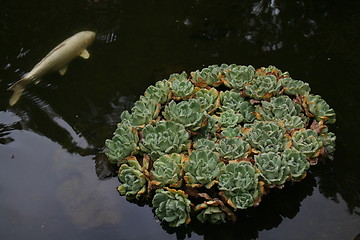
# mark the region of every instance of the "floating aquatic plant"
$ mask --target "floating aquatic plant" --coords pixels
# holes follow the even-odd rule
[[[198,205],[195,207],[195,211],[198,211],[197,219],[201,222],[203,223],[208,221],[209,222],[215,224],[225,223],[226,221],[226,214],[222,208],[225,205],[219,200],[215,201],[213,200],[211,201],[207,201]]]
[[[255,74],[255,69],[251,66],[241,66],[234,64],[232,64],[225,69],[225,78],[227,80],[223,83],[230,88],[237,89],[235,90],[240,90],[244,89],[245,86],[251,82]]]
[[[319,95],[315,95],[309,94],[304,97],[305,101],[304,102],[304,107],[308,110],[307,112],[309,116],[314,116],[314,118],[318,121],[323,121],[326,123],[335,123],[336,119],[336,116],[334,111]]]
[[[245,141],[238,137],[227,137],[227,138],[220,139],[218,144],[216,145],[216,149],[219,155],[225,159],[228,160],[233,160],[246,158],[250,152],[251,148],[249,143]]]
[[[320,96],[311,94],[309,84],[300,80],[293,80],[289,74],[273,66],[263,67],[256,70],[251,66],[231,65],[214,65],[189,73],[173,74],[167,79],[156,82],[154,86],[149,86],[130,111],[124,111],[112,138],[105,141],[105,153],[111,163],[119,165],[118,177],[121,184],[118,188],[119,193],[129,200],[140,200],[152,204],[156,217],[173,228],[185,225],[195,219],[203,223],[207,222],[215,224],[236,221],[237,211],[259,205],[262,197],[274,187],[282,188],[289,182],[301,181],[306,176],[311,164],[316,164],[319,158],[331,158],[335,150],[336,135],[329,131],[327,124],[333,124],[336,118],[334,110]]]
[[[238,125],[242,122],[244,118],[243,115],[240,114],[230,109],[223,112],[219,113],[220,117],[219,115],[218,121],[219,125],[223,128],[232,127],[234,127]]]
[[[173,187],[177,188],[181,186],[182,182],[183,172],[183,167],[182,163],[186,157],[182,154],[172,153],[173,154],[164,155],[154,161],[153,166],[154,169],[151,171],[154,179],[151,183],[154,185],[162,187],[167,186]]]
[[[295,149],[287,149],[283,152],[282,157],[285,161],[289,167],[290,173],[291,178],[294,180],[300,180],[306,176],[306,171],[309,169],[310,165],[309,161],[307,161],[305,154]]]
[[[315,157],[319,156],[320,152],[320,148],[324,145],[320,138],[319,140],[318,134],[314,131],[310,129],[302,129],[294,132],[292,136],[293,147],[304,154],[308,157]]]
[[[259,181],[259,175],[254,167],[251,163],[247,161],[242,161],[238,162],[230,162],[224,169],[219,178],[219,190],[221,190],[221,195],[225,198],[225,202],[235,209],[244,209],[249,207],[254,206],[258,199],[263,193],[262,189],[262,185]]]
[[[150,85],[146,90],[144,94],[144,95],[146,98],[154,100],[154,101],[159,103],[162,104],[166,103],[170,98],[170,85],[168,81],[167,80],[164,80],[156,82],[155,87],[154,85]]]
[[[242,137],[242,135],[241,130],[239,126],[234,126],[236,127],[229,127],[222,130],[221,135],[222,138],[227,137]]]
[[[305,95],[309,93],[310,91],[310,89],[309,84],[304,82],[300,80],[295,80],[289,77],[288,77],[281,79],[281,85],[282,85],[284,89],[284,93],[290,95],[297,95],[295,94]]]
[[[260,173],[260,174],[266,183],[270,185],[278,185],[280,186],[285,183],[285,181],[289,179],[290,170],[288,165],[284,158],[282,159],[280,154],[278,153],[270,152],[266,152],[254,156],[255,160],[255,164],[258,169],[259,169]]]
[[[187,101],[183,101],[179,103],[172,101],[166,106],[163,112],[163,115],[166,120],[171,120],[178,123],[182,124],[186,128],[192,131],[195,131],[206,124],[205,119],[206,121],[206,116],[203,110],[201,110],[201,106],[199,100],[195,99],[190,99]]]
[[[138,133],[135,128],[125,124],[119,124],[117,129],[115,130],[114,135],[112,139],[107,139],[105,143],[106,147],[105,153],[111,163],[115,164],[119,161],[120,161],[126,157],[133,154],[133,153],[138,147],[138,142],[139,140]]]
[[[289,147],[291,143],[284,127],[280,126],[282,125],[277,122],[265,121],[257,121],[252,124],[245,124],[244,135],[246,139],[251,145],[255,149],[260,152],[277,152],[282,151]]]
[[[158,115],[160,110],[160,103],[158,103],[151,99],[142,96],[139,100],[135,102],[134,106],[131,110],[131,114],[127,111],[122,112],[121,117],[122,123],[125,123],[136,128],[142,128],[147,124],[154,120]]]
[[[119,171],[118,176],[119,179],[122,184],[117,188],[120,194],[121,195],[125,195],[127,199],[132,199],[136,198],[137,199],[143,194],[147,191],[146,190],[147,181],[142,168],[139,163],[135,157],[128,157],[127,162],[126,164],[122,164],[120,167]]]
[[[222,78],[222,74],[221,67],[220,67],[216,65],[212,65],[199,71],[191,72],[191,76],[192,76],[191,80],[196,86],[203,87],[212,86],[216,87],[220,86],[223,82]]]
[[[245,86],[245,93],[252,98],[257,100],[268,99],[279,94],[281,88],[281,84],[276,78],[276,76],[272,75],[266,75],[264,76],[259,76],[251,81],[248,85]]]
[[[211,113],[217,109],[220,105],[219,93],[215,88],[211,88],[209,89],[197,89],[196,91],[195,98],[198,99],[199,104],[200,102],[201,109],[203,109],[210,113]]]
[[[336,138],[335,134],[331,132],[326,132],[328,133],[322,133],[319,137],[323,144],[323,146],[327,154],[331,154],[334,153],[335,149],[335,142]]]
[[[202,138],[198,140],[194,143],[194,149],[199,150],[209,150],[214,151],[215,149],[215,142],[206,138]]]
[[[183,99],[184,100],[189,98],[192,94],[194,90],[194,87],[192,83],[187,80],[187,75],[184,71],[182,74],[172,74],[169,79],[170,86],[172,90],[171,92],[174,99],[177,100]]]
[[[152,200],[152,204],[155,210],[155,214],[159,219],[163,221],[168,222],[171,227],[177,227],[183,224],[187,224],[191,221],[190,214],[191,209],[190,207],[191,203],[186,194],[181,190],[176,190],[168,188],[158,189],[155,194]]]
[[[288,114],[286,114],[281,120],[284,125],[285,129],[290,132],[293,130],[297,129],[301,129],[305,128],[306,124],[307,124],[308,118],[304,116],[292,116]]]
[[[270,102],[264,101],[263,101],[261,107],[259,104],[256,108],[257,117],[259,120],[270,121],[279,120],[283,119],[286,115],[295,116],[299,115],[301,108],[299,104],[295,103],[291,100],[291,98],[286,95],[281,95],[283,96],[275,97],[271,98]]]
[[[216,182],[217,184],[217,179],[224,164],[224,163],[220,161],[220,157],[213,151],[209,150],[200,150],[196,151],[192,151],[189,157],[188,161],[186,161],[184,165],[185,175],[184,179],[185,179],[187,185],[194,187],[199,187],[204,186],[207,188],[211,188]]]
[[[142,134],[142,139],[139,144],[140,148],[143,153],[147,153],[154,158],[159,157],[165,154],[174,153],[180,153],[186,150],[189,146],[190,142],[189,137],[189,133],[186,131],[184,126],[178,123],[171,121],[160,121],[152,125],[148,125],[143,129]]]
[[[221,92],[220,95],[220,104],[221,102],[220,108],[225,110],[229,109],[237,112],[240,111],[241,102],[245,101],[240,92],[231,90],[233,91],[229,91]]]

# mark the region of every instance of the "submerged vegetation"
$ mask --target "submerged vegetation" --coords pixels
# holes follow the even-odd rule
[[[236,212],[260,204],[262,197],[275,187],[282,188],[286,182],[296,182],[305,178],[310,165],[317,164],[319,158],[331,158],[335,148],[335,136],[325,124],[332,124],[336,120],[334,111],[320,96],[311,94],[309,84],[291,78],[288,72],[283,72],[274,66],[264,67],[256,70],[251,66],[244,66],[223,64],[210,66],[190,73],[172,74],[169,79],[160,81],[146,89],[145,93],[134,105],[130,112],[124,111],[113,137],[107,140],[105,152],[110,162],[119,166],[118,177],[121,183],[118,192],[129,200],[144,200],[153,205],[156,217],[174,227],[187,224],[195,217],[201,222],[222,223],[229,221],[236,221]]]

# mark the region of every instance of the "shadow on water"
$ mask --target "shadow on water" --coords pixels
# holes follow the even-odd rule
[[[277,228],[284,218],[293,219],[299,211],[302,200],[313,193],[314,187],[318,187],[322,195],[336,202],[345,200],[350,214],[360,216],[360,159],[358,151],[360,129],[357,125],[360,121],[358,94],[360,90],[359,74],[360,52],[359,40],[360,4],[356,1],[235,1],[229,1],[225,4],[214,1],[186,1],[172,5],[165,1],[131,1],[104,0],[68,1],[2,1],[0,12],[0,42],[8,47],[0,60],[0,145],[6,146],[14,141],[10,133],[16,130],[27,130],[45,137],[58,144],[70,154],[89,156],[95,160],[96,175],[100,178],[114,176],[116,169],[108,163],[102,152],[105,139],[110,138],[122,111],[129,110],[147,86],[167,77],[173,72],[190,71],[212,64],[230,63],[251,64],[256,67],[274,65],[290,72],[293,77],[309,82],[314,93],[322,95],[336,111],[338,121],[332,130],[337,134],[337,149],[335,158],[313,168],[309,178],[280,190],[275,190],[265,197],[259,207],[243,211],[237,224],[210,226],[193,221],[188,228],[174,229],[161,225],[169,233],[176,233],[179,238],[184,238],[194,232],[208,239],[222,238],[227,239],[253,239],[258,237],[259,231]],[[65,78],[51,73],[38,86],[30,86],[18,104],[10,109],[7,104],[10,93],[4,90],[24,74],[64,37],[85,29],[97,31],[97,40],[90,49],[91,57],[86,61],[78,59],[73,62]],[[26,22],[19,16],[26,16]]]
[[[171,234],[176,234],[177,239],[184,239],[191,236],[192,231],[199,235],[203,235],[205,239],[254,239],[258,238],[259,231],[272,229],[280,225],[284,218],[292,219],[297,215],[300,209],[301,203],[306,197],[312,195],[316,183],[313,176],[308,176],[304,181],[294,184],[288,185],[283,189],[274,189],[270,194],[263,198],[262,202],[258,207],[245,210],[238,214],[238,222],[231,224],[221,224],[219,225],[203,224],[195,219],[190,223],[188,227],[180,228],[171,228],[165,223],[161,224],[164,230]]]

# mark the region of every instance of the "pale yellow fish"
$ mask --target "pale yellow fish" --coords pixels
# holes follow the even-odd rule
[[[90,31],[82,31],[65,40],[48,53],[39,63],[35,65],[33,69],[23,78],[12,85],[8,90],[12,90],[14,92],[9,101],[10,106],[14,105],[18,101],[22,94],[26,86],[30,83],[39,81],[41,77],[48,73],[53,72],[59,71],[60,75],[64,75],[67,69],[68,64],[75,58],[78,56],[80,56],[86,59],[90,56],[86,48],[91,45],[95,38],[95,33]]]

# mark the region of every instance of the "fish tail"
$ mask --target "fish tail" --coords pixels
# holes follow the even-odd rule
[[[9,103],[10,106],[13,106],[20,98],[22,94],[25,89],[25,87],[32,81],[26,77],[21,79],[8,88],[8,90],[10,90],[14,91],[14,92],[10,98]]]

